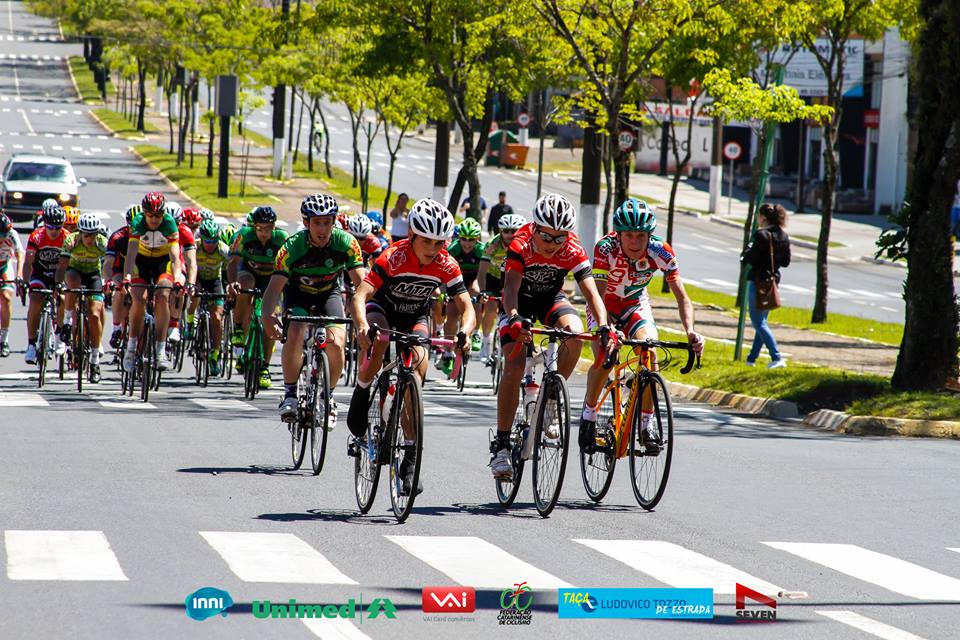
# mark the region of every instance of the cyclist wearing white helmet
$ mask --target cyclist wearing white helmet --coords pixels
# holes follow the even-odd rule
[[[526,224],[526,220],[521,214],[509,213],[501,216],[498,221],[499,233],[492,238],[485,246],[481,261],[477,279],[480,291],[492,297],[498,298],[502,296],[502,274],[508,248],[518,230]],[[485,360],[489,358],[493,330],[500,302],[496,300],[490,300],[484,306],[481,325],[482,340],[481,359]]]
[[[519,399],[518,391],[525,368],[525,350],[511,347],[513,342],[530,342],[532,335],[523,323],[524,319],[538,321],[546,326],[576,332],[583,332],[583,324],[576,309],[569,303],[562,289],[567,274],[572,272],[589,309],[601,326],[607,324],[606,311],[592,275],[589,258],[573,230],[576,225],[576,214],[572,204],[562,195],[548,194],[538,199],[533,212],[534,221],[521,228],[508,249],[504,272],[502,310],[500,324],[500,337],[505,359],[498,397],[497,434],[493,448],[496,452],[490,465],[494,478],[511,478],[513,470],[510,455],[510,431]],[[568,339],[559,350],[557,370],[568,379],[579,359],[582,341]],[[545,425],[547,439],[560,437],[555,425]],[[612,351],[613,343],[607,348]]]
[[[99,356],[102,336],[103,282],[101,275],[102,264],[106,251],[107,239],[99,233],[100,223],[98,217],[90,213],[83,213],[79,217],[76,231],[67,237],[61,249],[58,268],[55,277],[58,289],[62,287],[65,282],[68,289],[84,288],[98,291],[87,298],[88,306],[89,339],[91,346],[89,379],[92,384],[100,381]],[[62,342],[69,344],[72,338],[72,325],[76,318],[77,294],[65,293],[65,306],[71,316],[61,327],[60,333]]]
[[[466,343],[466,337],[476,328],[476,319],[459,265],[444,249],[453,232],[454,220],[449,211],[434,199],[424,198],[415,203],[409,214],[409,238],[395,243],[380,255],[352,298],[352,313],[361,354],[371,348],[368,332],[370,324],[403,332],[429,337],[427,316],[433,291],[440,286],[446,286],[447,294],[456,304],[461,320],[458,336],[461,350]],[[382,363],[387,344],[379,341],[373,344],[370,359],[365,367],[360,369],[348,416],[348,426],[357,439],[363,438],[367,431],[367,417],[371,394],[370,386]],[[417,370],[421,380],[425,377],[428,359],[423,349],[417,348],[418,358]],[[415,460],[412,455],[404,458],[401,472],[412,472]],[[354,442],[350,454],[356,454],[358,442]],[[406,433],[408,438],[414,438],[414,433]],[[406,480],[404,490],[411,490]]]
[[[373,234],[373,221],[366,215],[358,214],[348,218],[348,229],[351,235],[355,237],[360,245],[365,265],[369,265],[371,261],[376,259],[383,250],[380,242]]]

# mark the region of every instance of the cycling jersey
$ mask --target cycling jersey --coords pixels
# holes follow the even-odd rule
[[[31,278],[41,279],[48,288],[52,286],[59,262],[60,252],[67,235],[62,229],[58,237],[52,238],[44,226],[33,231],[29,236],[27,250],[35,252]]]
[[[167,256],[171,245],[179,242],[179,232],[178,225],[170,214],[164,214],[159,225],[156,229],[151,229],[147,226],[146,216],[139,214],[133,221],[130,231],[130,240],[138,243],[138,255],[153,258]]]
[[[374,259],[383,251],[384,247],[378,238],[378,237],[373,234],[368,234],[360,244],[362,253],[365,259],[368,256]]]
[[[180,246],[180,252],[181,260],[183,260],[184,252],[188,250],[196,248],[195,234],[189,227],[182,223],[178,225],[178,242]]]
[[[128,248],[130,228],[129,226],[124,226],[112,233],[107,241],[106,258],[113,261],[113,269],[114,275],[122,274],[124,262]]]
[[[533,241],[534,223],[530,221],[518,231],[507,252],[504,274],[513,271],[520,272],[523,276],[519,291],[519,302],[522,307],[537,307],[538,303],[561,291],[567,274],[571,271],[578,283],[591,275],[590,261],[575,232],[569,232],[565,243],[553,256],[547,257],[536,252]]]
[[[317,295],[339,290],[340,276],[342,272],[363,267],[360,245],[356,239],[348,232],[335,227],[326,246],[320,247],[311,244],[309,230],[301,231],[293,235],[284,243],[276,257],[274,273],[289,278],[288,287],[292,285],[308,294]]]
[[[477,277],[480,263],[484,254],[484,245],[480,241],[476,242],[472,251],[466,253],[461,245],[461,240],[459,239],[451,244],[448,249],[448,253],[457,261],[461,269],[465,286],[470,287]]]
[[[84,275],[99,274],[103,259],[106,253],[107,241],[100,233],[96,234],[94,245],[89,247],[83,242],[80,231],[68,235],[61,248],[60,257],[69,258],[68,268]]]
[[[267,243],[262,243],[259,239],[253,226],[244,226],[237,234],[230,249],[230,256],[240,256],[242,265],[241,269],[250,272],[259,277],[269,277],[273,272],[280,251],[289,236],[285,231],[274,229],[270,238]]]
[[[622,249],[617,232],[613,232],[602,238],[595,247],[594,256],[593,276],[599,281],[598,287],[603,295],[605,306],[615,315],[647,299],[646,288],[656,271],[662,271],[667,282],[676,281],[680,276],[676,257],[670,245],[657,236],[651,236],[645,256],[635,261],[627,258]]]
[[[376,261],[365,279],[376,290],[372,300],[384,310],[388,318],[394,313],[410,317],[419,315],[428,308],[433,291],[439,286],[444,285],[450,298],[466,291],[461,270],[458,263],[443,249],[430,264],[421,265],[413,250],[410,240],[401,240],[384,251]]]
[[[11,228],[5,235],[0,235],[0,267],[13,260],[24,251],[19,234],[15,229]]]
[[[500,279],[503,270],[508,248],[499,233],[485,245],[481,261],[490,263],[487,271],[488,277]]]
[[[219,242],[216,246],[213,251],[207,251],[207,244],[205,243],[196,250],[197,273],[198,280],[202,281],[219,280],[223,267],[229,259],[229,248],[224,242]]]

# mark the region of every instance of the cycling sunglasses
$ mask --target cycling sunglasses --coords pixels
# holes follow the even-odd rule
[[[557,245],[562,245],[567,239],[567,233],[559,236],[555,236],[538,229],[537,233],[541,240],[547,243],[551,243]]]

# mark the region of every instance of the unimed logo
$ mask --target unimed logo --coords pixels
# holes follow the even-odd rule
[[[422,587],[422,611],[426,613],[473,613],[476,608],[476,600],[475,589],[471,587],[452,586],[454,587]]]
[[[760,593],[741,584],[736,583],[736,617],[738,622],[774,622],[777,618],[777,602],[775,598]],[[747,598],[767,608],[758,609],[747,609],[745,602]]]

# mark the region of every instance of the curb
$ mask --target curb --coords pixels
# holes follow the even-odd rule
[[[679,399],[738,409],[744,412],[774,418],[796,419],[800,417],[798,406],[795,402],[748,396],[730,392],[698,387],[682,383],[667,381],[667,385],[672,396]]]
[[[105,123],[95,114],[93,109],[86,111],[101,127],[111,134],[111,136],[115,139],[125,140],[135,142],[147,142],[149,138],[143,137],[124,137],[118,134],[118,133]]]
[[[78,100],[82,104],[86,104],[82,96],[74,76],[70,62],[70,56],[68,56],[66,62],[66,66]],[[62,25],[60,28],[62,33]]]
[[[960,439],[960,422],[910,419],[872,416],[853,416],[842,412],[826,410],[819,410],[804,417],[803,421],[805,425],[852,435],[866,435],[943,438]]]
[[[176,191],[182,198],[188,200],[196,207],[200,208],[202,205],[188,195],[177,185],[165,175],[155,166],[144,157],[131,145],[128,149],[138,160],[155,171],[165,183],[169,187]],[[221,211],[220,214],[226,216]]]

